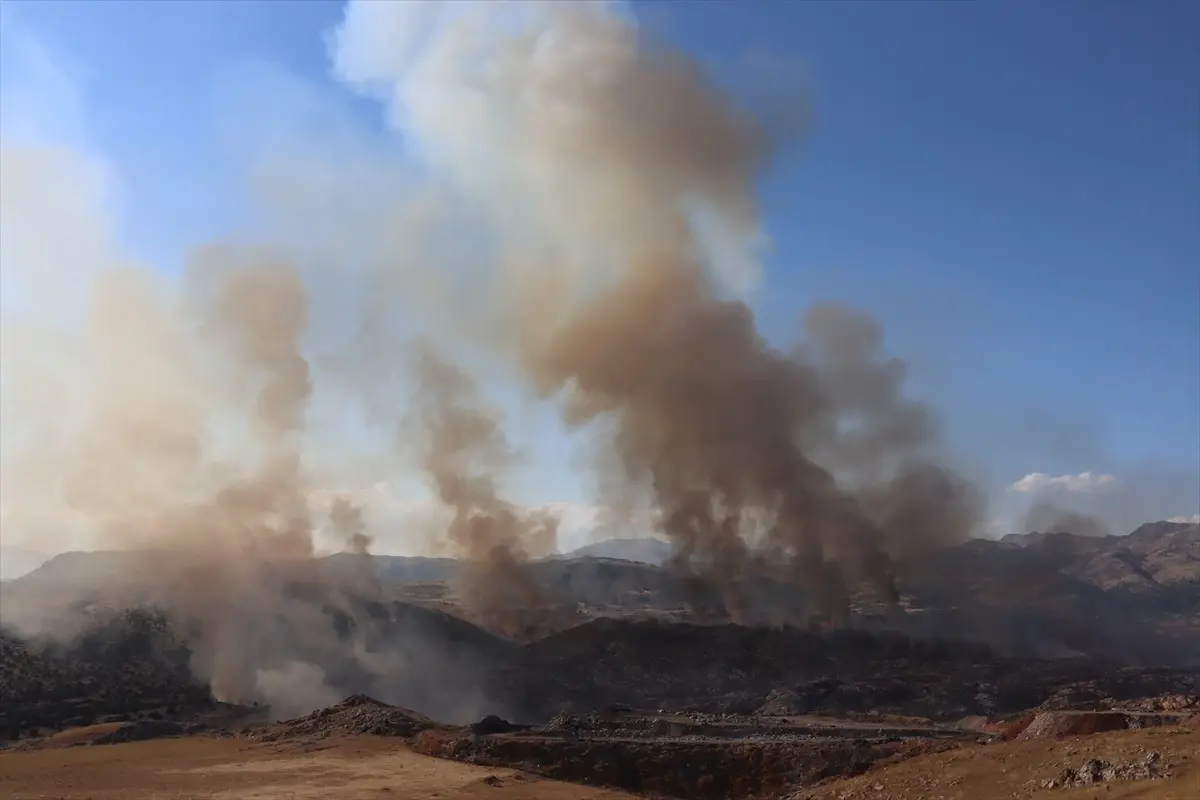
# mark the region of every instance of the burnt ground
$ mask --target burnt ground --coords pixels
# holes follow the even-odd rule
[[[1134,668],[1091,658],[1044,660],[1001,657],[985,645],[915,639],[900,635],[845,631],[821,634],[792,628],[750,628],[733,625],[708,626],[603,619],[524,645],[490,673],[491,696],[504,699],[507,713],[520,721],[539,722],[562,711],[585,712],[616,704],[637,707],[740,714],[883,713],[946,721],[971,716],[996,717],[1039,706],[1056,698],[1064,706],[1158,695],[1200,693],[1200,669]]]
[[[0,740],[13,740],[67,727],[140,719],[159,720],[217,707],[206,685],[194,678],[189,667],[190,652],[174,633],[163,616],[150,610],[135,609],[98,613],[84,631],[67,643],[28,641],[0,627]]]
[[[1043,706],[1048,709],[1079,708],[1144,697],[1200,694],[1200,670],[1131,667],[1089,658],[1046,660],[1001,657],[985,645],[934,641],[860,631],[814,633],[806,630],[601,619],[525,644],[498,639],[452,617],[396,604],[401,610],[385,609],[388,624],[374,632],[385,639],[418,640],[435,669],[416,670],[417,675],[366,676],[340,663],[321,663],[334,688],[344,695],[367,694],[445,722],[464,723],[446,714],[446,697],[468,691],[480,696],[470,720],[492,713],[517,723],[542,725],[559,713],[585,714],[611,706],[724,714],[786,716],[812,714],[909,716],[943,722],[974,716],[992,719]],[[45,730],[122,719],[168,717],[216,706],[206,687],[189,672],[189,651],[160,614],[142,609],[104,614],[69,644],[28,642],[0,630],[0,737],[14,738]]]
[[[546,724],[528,729],[479,734],[470,729],[428,730],[415,737],[411,745],[418,752],[478,764],[515,767],[555,779],[611,787],[642,794],[692,798],[732,798],[774,796],[790,788],[812,784],[829,778],[859,775],[878,762],[925,752],[936,752],[978,738],[977,732],[904,720],[877,720],[871,723],[831,718],[741,716],[613,709],[599,713],[579,715],[559,714]]]

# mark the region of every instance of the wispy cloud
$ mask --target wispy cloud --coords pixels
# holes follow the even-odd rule
[[[1176,523],[1185,523],[1200,524],[1200,513],[1189,516],[1172,516],[1168,521]]]
[[[1116,479],[1112,474],[1087,471],[1078,474],[1054,476],[1039,472],[1029,473],[1006,488],[1010,492],[1034,494],[1045,492],[1063,492],[1073,494],[1088,493],[1110,489],[1116,485]]]

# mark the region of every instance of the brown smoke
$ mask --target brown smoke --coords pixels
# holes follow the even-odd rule
[[[812,343],[812,362],[778,352],[760,338],[746,304],[719,298],[700,265],[678,254],[632,267],[615,287],[600,295],[526,352],[531,372],[546,394],[562,393],[566,419],[579,426],[605,415],[618,419],[614,443],[625,480],[646,483],[653,495],[666,534],[681,546],[682,559],[694,561],[729,590],[762,564],[751,558],[753,549],[770,551],[773,562],[822,595],[822,605],[843,605],[846,591],[865,583],[885,598],[896,600],[889,564],[891,555],[918,556],[922,550],[968,536],[977,514],[976,499],[961,479],[919,457],[933,434],[927,410],[900,397],[903,365],[895,360],[875,363],[880,336],[874,323],[842,308],[817,308],[805,319]],[[851,430],[840,427],[848,417],[855,421]]]
[[[521,563],[553,548],[558,520],[505,499],[505,478],[516,462],[500,414],[487,410],[475,375],[451,364],[480,364],[593,438],[604,507],[648,497],[661,532],[680,545],[679,566],[719,582],[736,614],[756,618],[745,586],[762,573],[794,581],[820,610],[841,612],[860,586],[895,601],[890,562],[969,535],[980,510],[974,490],[936,461],[937,429],[927,408],[904,397],[904,363],[883,357],[878,324],[839,305],[814,308],[803,320],[803,343],[790,353],[765,341],[741,292],[753,286],[763,243],[754,187],[806,101],[798,96],[768,118],[787,121],[787,131],[773,130],[723,92],[685,55],[647,41],[628,19],[601,4],[451,4],[433,26],[422,4],[352,2],[336,38],[336,67],[341,78],[383,95],[448,211],[377,213],[378,230],[355,218],[356,197],[295,198],[294,208],[318,209],[319,220],[289,219],[285,231],[333,231],[328,240],[363,250],[367,273],[341,263],[298,269],[293,241],[271,251],[224,245],[202,250],[177,288],[112,256],[77,283],[91,301],[81,331],[72,318],[61,341],[34,327],[21,330],[23,349],[5,346],[6,371],[18,360],[44,364],[17,420],[22,446],[5,464],[6,523],[44,531],[72,525],[108,546],[137,547],[171,608],[198,627],[196,667],[229,700],[285,690],[303,698],[326,698],[332,653],[352,649],[356,668],[379,676],[399,668],[329,622],[332,616],[356,621],[353,596],[385,592],[364,574],[352,588],[334,584],[316,557],[319,511],[329,518],[339,546],[365,557],[376,534],[361,496],[347,494],[339,464],[381,464],[368,485],[393,479],[408,453],[451,520],[437,535],[468,563],[461,592],[474,615],[508,629],[516,611],[545,602]],[[400,452],[357,458],[351,438],[317,434],[348,427],[353,405],[391,437],[402,418]],[[354,315],[351,345],[313,341],[329,318]],[[361,306],[339,306],[323,287],[369,289]],[[427,233],[448,219],[460,225],[449,244]],[[416,391],[410,409],[395,401],[397,383]],[[323,373],[315,351],[345,368]],[[412,327],[425,337],[412,360]],[[349,401],[321,404],[323,389]]]
[[[355,3],[339,33],[338,65],[343,77],[374,89],[385,83],[397,118],[443,176],[481,211],[499,251],[480,267],[479,281],[501,326],[485,326],[487,346],[516,364],[518,378],[558,406],[567,425],[597,434],[602,464],[615,465],[598,483],[614,492],[601,505],[620,505],[629,495],[649,495],[663,532],[680,545],[681,559],[721,582],[736,608],[744,605],[735,587],[765,564],[813,589],[823,606],[843,606],[848,592],[864,584],[894,599],[889,560],[969,536],[981,506],[976,492],[935,461],[936,427],[927,408],[904,397],[905,365],[880,357],[882,335],[876,322],[839,306],[816,307],[804,319],[805,344],[791,355],[762,340],[748,304],[728,295],[756,274],[756,249],[761,243],[754,189],[784,131],[766,129],[761,119],[793,120],[803,115],[772,110],[752,116],[682,54],[651,42],[623,18],[598,5],[538,6],[501,41],[488,32],[490,11],[478,5],[446,16],[414,52],[386,51],[373,33],[388,26],[410,32],[416,15]],[[798,92],[791,105],[806,108]]]
[[[420,463],[432,481],[439,500],[454,514],[445,533],[456,555],[467,560],[460,592],[470,611],[488,627],[517,633],[519,624],[512,614],[541,605],[539,588],[521,566],[530,553],[541,556],[554,550],[558,518],[545,511],[522,512],[500,496],[497,480],[512,458],[500,422],[482,411],[473,380],[438,357],[428,345],[418,354],[416,408],[426,437]]]
[[[313,528],[301,443],[312,380],[300,344],[307,325],[307,297],[299,274],[286,262],[224,245],[204,250],[192,263],[185,302],[175,303],[150,276],[128,269],[98,271],[82,337],[85,360],[76,361],[68,349],[47,349],[48,341],[31,342],[32,350],[80,394],[61,424],[72,436],[57,442],[33,442],[8,463],[5,480],[39,480],[41,492],[31,499],[19,492],[11,506],[18,512],[6,524],[83,522],[101,546],[133,548],[132,581],[144,584],[181,619],[197,625],[203,633],[194,643],[197,671],[211,679],[218,694],[231,699],[252,698],[263,655],[247,643],[265,638],[257,628],[282,602],[264,570],[276,562],[299,578],[313,575]],[[24,469],[41,462],[57,466],[58,475]],[[232,437],[222,448],[212,429],[223,426]]]
[[[211,678],[218,696],[241,699],[254,697],[261,654],[247,648],[247,642],[264,634],[247,628],[260,620],[244,611],[248,603],[262,609],[277,608],[280,602],[265,570],[273,564],[296,577],[312,577],[313,524],[299,439],[311,388],[308,363],[299,350],[307,322],[307,297],[298,272],[285,262],[224,247],[205,250],[194,260],[189,278],[193,281],[190,298],[196,305],[195,330],[226,370],[221,374],[235,386],[234,409],[242,408],[248,472],[220,484],[211,495],[194,503],[180,504],[181,497],[170,494],[158,498],[157,514],[146,520],[117,519],[110,527],[105,540],[150,546],[147,569],[159,570],[167,580],[168,601],[176,614],[198,625],[203,634],[196,644],[199,671]],[[141,448],[128,441],[122,447],[106,454],[108,458],[142,458]],[[209,412],[215,417],[229,408],[219,407]]]

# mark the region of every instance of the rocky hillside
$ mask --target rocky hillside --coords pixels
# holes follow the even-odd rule
[[[925,638],[980,639],[1009,655],[1053,658],[1087,654],[1151,664],[1200,664],[1200,525],[1157,521],[1121,537],[1089,537],[1053,532],[1009,536],[1001,540],[975,540],[899,566],[896,575],[906,613],[881,617],[868,605],[859,605],[856,626],[893,629]],[[600,617],[715,622],[730,621],[723,594],[713,585],[650,563],[588,556],[537,561],[524,567],[543,591],[546,608],[538,609],[524,625],[524,639],[540,637]],[[123,553],[72,553],[56,557],[28,575],[0,586],[0,608],[6,618],[52,598],[57,602],[113,596],[114,587],[138,582],[138,572]],[[327,559],[327,574],[351,587],[362,584],[364,566],[378,577],[390,600],[466,616],[456,598],[457,562],[445,559],[342,555]],[[774,624],[804,620],[804,588],[762,578],[737,587],[753,621]]]
[[[1137,591],[1153,591],[1168,587],[1200,585],[1200,524],[1164,522],[1147,523],[1126,536],[1085,537],[1064,533],[1036,533],[1006,536],[1001,543],[1015,546],[1057,564],[1064,573],[1104,590],[1127,589]]]
[[[491,674],[491,696],[507,698],[513,716],[540,719],[563,710],[592,710],[615,704],[643,708],[662,707],[706,712],[794,714],[869,712],[952,720],[972,715],[999,716],[1063,699],[1123,699],[1161,694],[1192,694],[1200,691],[1200,671],[1130,669],[1096,658],[1046,660],[1004,657],[985,645],[924,640],[893,634],[843,631],[821,634],[789,628],[750,628],[733,625],[668,624],[646,621],[598,620],[523,646]]]
[[[189,668],[190,652],[169,627],[164,617],[153,610],[135,609],[93,613],[79,636],[67,642],[28,640],[0,627],[0,738],[14,739],[42,728],[89,724],[108,716],[125,719],[142,712],[172,711],[208,706],[212,701],[207,687],[196,680]]]
[[[987,630],[990,642],[1003,648],[1018,645],[1039,655],[1099,654],[1151,663],[1200,663],[1200,525],[1160,522],[1144,525],[1125,537],[1087,537],[1055,532],[1005,537],[1002,541],[979,540],[944,550],[918,562],[901,565],[900,585],[913,609],[910,620],[918,627],[957,636]]]
[[[671,559],[675,552],[674,546],[661,539],[650,537],[642,538],[622,538],[605,540],[581,547],[553,558],[561,560],[584,558],[606,558],[661,566]]]

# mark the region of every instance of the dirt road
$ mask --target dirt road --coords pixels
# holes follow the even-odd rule
[[[277,800],[466,800],[629,800],[630,795],[549,781],[511,770],[482,768],[416,755],[394,740],[364,737],[308,744],[247,744],[244,740],[197,738],[164,740],[120,745],[70,747],[0,753],[0,797],[4,800]]]

